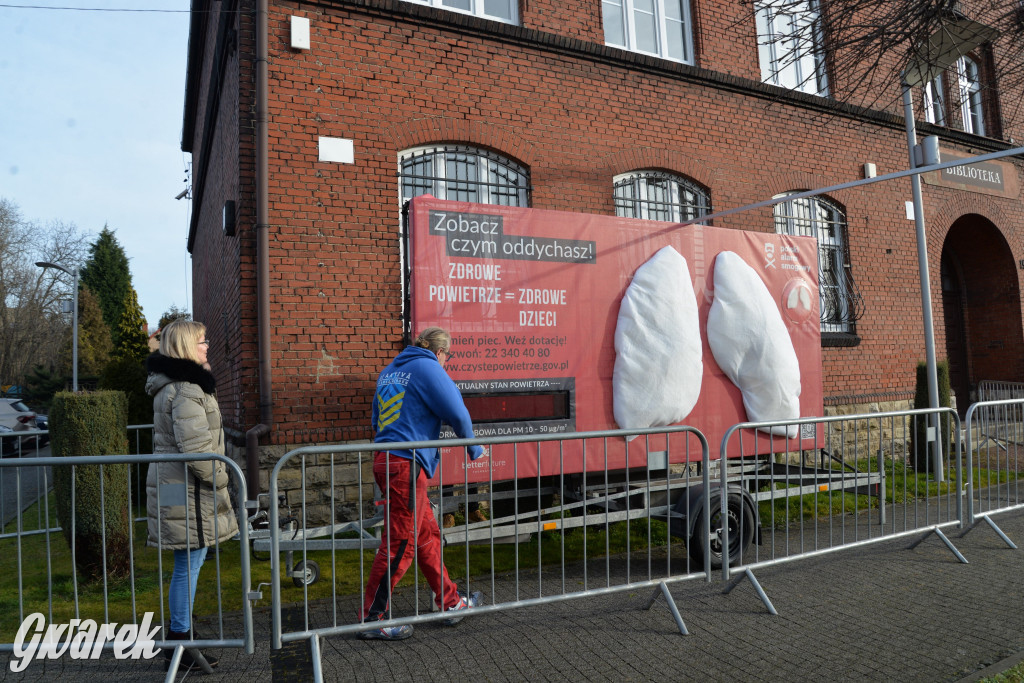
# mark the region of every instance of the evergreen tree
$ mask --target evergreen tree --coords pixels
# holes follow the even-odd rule
[[[158,324],[158,329],[162,329],[171,322],[178,319],[191,320],[191,315],[185,308],[179,308],[175,305],[172,305],[161,317]]]
[[[62,375],[56,375],[49,369],[41,365],[36,365],[26,378],[24,399],[36,410],[44,414],[48,413],[54,395],[65,388],[66,384],[70,381],[69,377]]]
[[[113,232],[105,225],[98,238],[89,248],[89,258],[80,272],[80,280],[82,284],[89,287],[98,299],[104,322],[110,331],[111,337],[115,347],[119,346],[118,331],[126,299],[132,286],[128,258]]]
[[[122,304],[122,313],[116,332],[117,341],[114,352],[115,358],[134,360],[142,362],[149,353],[148,340],[145,330],[146,323],[136,292],[133,287],[129,287],[128,293]]]
[[[104,323],[98,300],[88,287],[82,286],[79,293],[79,332],[78,349],[79,371],[80,376],[91,377],[98,377],[109,361],[113,348],[110,331]],[[70,332],[68,342],[65,346],[66,358],[62,357],[70,369],[71,357]]]

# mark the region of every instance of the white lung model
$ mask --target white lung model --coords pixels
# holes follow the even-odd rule
[[[686,259],[668,245],[637,269],[620,305],[615,336],[616,359],[613,372],[613,413],[619,427],[625,429],[671,425],[683,421],[697,403],[703,374],[702,351],[697,304]]]
[[[801,391],[799,362],[790,336],[779,312],[777,304],[758,274],[735,252],[723,251],[717,255],[714,270],[714,298],[708,317],[706,332],[714,360],[741,391],[748,421],[781,421],[800,418],[799,399]],[[798,436],[798,426],[772,428],[770,432],[794,438]]]

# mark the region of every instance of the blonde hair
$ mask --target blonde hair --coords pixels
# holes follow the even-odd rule
[[[178,319],[170,323],[161,330],[159,352],[164,356],[191,360],[196,363],[200,362],[196,349],[197,343],[205,336],[206,328],[204,324],[192,320]]]
[[[441,351],[449,351],[451,344],[451,337],[448,331],[439,327],[428,327],[420,332],[419,336],[414,340],[413,345],[419,347],[424,348],[434,353]]]

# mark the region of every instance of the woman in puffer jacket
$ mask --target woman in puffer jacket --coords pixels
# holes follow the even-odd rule
[[[190,462],[154,462],[150,464],[147,479],[148,545],[174,552],[174,566],[169,588],[170,631],[167,640],[190,640],[191,618],[199,571],[206,557],[208,548],[233,538],[238,530],[236,514],[232,506],[228,489],[229,477],[223,462],[206,460]],[[159,350],[148,357],[146,390],[154,399],[153,453],[214,453],[223,455],[225,451],[221,417],[215,394],[215,380],[207,362],[208,342],[205,325],[197,322],[179,319],[167,325],[161,332]],[[195,663],[186,651],[181,664],[187,667]],[[207,662],[215,666],[216,659],[206,655]],[[165,650],[165,657],[170,660],[171,650]]]

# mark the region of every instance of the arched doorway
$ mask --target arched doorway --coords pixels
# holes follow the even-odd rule
[[[951,389],[956,397],[958,410],[964,415],[972,400],[979,381],[985,380],[1024,381],[1024,332],[1022,328],[1019,277],[1011,251],[1000,231],[986,218],[970,213],[957,219],[948,231],[943,248],[941,263],[941,279],[946,356],[949,360]]]

